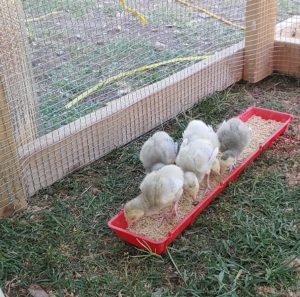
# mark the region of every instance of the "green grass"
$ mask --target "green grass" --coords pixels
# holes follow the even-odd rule
[[[292,257],[300,255],[299,234],[295,227],[299,220],[300,202],[300,186],[288,186],[288,174],[291,169],[290,162],[299,163],[299,153],[286,155],[283,145],[278,152],[273,146],[265,152],[199,216],[197,220],[183,232],[169,248],[167,255],[157,256],[139,250],[117,238],[106,225],[107,220],[121,208],[123,203],[138,194],[138,185],[142,178],[142,168],[138,158],[138,151],[147,135],[129,144],[112,152],[100,160],[42,191],[32,199],[31,205],[47,208],[37,211],[31,208],[10,219],[1,220],[0,229],[0,287],[11,290],[11,296],[26,296],[26,288],[34,282],[62,297],[73,292],[75,296],[229,296],[258,296],[257,287],[262,286],[275,289],[277,293],[269,296],[280,296],[289,290],[295,290],[297,283],[296,273],[285,264]],[[210,123],[215,124],[237,113],[255,102],[261,106],[276,107],[281,106],[282,111],[290,111],[291,102],[296,102],[295,112],[299,115],[299,102],[295,101],[299,93],[300,81],[275,76],[254,87],[240,84],[210,97],[198,104],[190,111],[165,124],[163,128],[178,139],[189,118],[200,118]],[[262,96],[254,99],[250,95],[258,88]]]

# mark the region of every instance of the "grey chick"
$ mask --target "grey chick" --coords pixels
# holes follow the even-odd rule
[[[218,147],[219,149],[219,142],[218,137],[214,130],[210,125],[206,125],[203,121],[199,120],[192,120],[188,125],[184,131],[183,134],[183,140],[187,139],[188,143],[194,140],[202,139],[206,139],[210,141],[214,148]]]
[[[178,217],[178,203],[183,193],[184,179],[184,174],[181,168],[175,165],[167,165],[156,171],[154,171],[146,175],[140,186],[140,195],[126,203],[124,209],[125,218],[129,226],[133,224],[144,216],[150,216],[154,214],[158,214],[163,209],[163,216],[160,224],[162,224],[163,220],[168,218],[174,214]],[[168,215],[165,209],[170,206],[172,206],[172,212]]]
[[[161,168],[166,165],[175,163],[175,161],[178,149],[178,145],[169,135],[169,134],[163,131],[159,131],[155,133],[154,132],[153,136],[148,139],[143,145],[140,152],[140,159],[145,169],[146,173],[159,170]]]
[[[238,118],[233,118],[223,122],[219,127],[217,131],[218,138],[220,143],[220,152],[222,153],[221,158],[221,164],[229,168],[231,172],[235,166],[237,159],[245,148],[249,143],[251,138],[251,128],[249,127],[242,121]]]
[[[206,188],[205,193],[211,189],[209,179],[210,173],[212,169],[213,164],[217,156],[219,150],[218,147],[214,148],[212,144],[209,140],[205,139],[199,139],[189,142],[186,138],[182,143],[178,154],[176,160],[176,164],[182,168],[184,172],[190,172],[194,173],[197,178],[200,184],[206,175]]]
[[[217,148],[219,149],[220,144],[218,138],[217,134],[211,126],[204,123],[203,121],[199,120],[191,120],[183,133],[183,141],[187,141],[188,144],[196,140],[202,139],[207,140],[211,143],[214,149]],[[220,163],[218,158],[214,158],[213,164],[211,170],[212,171],[218,175],[220,175]]]

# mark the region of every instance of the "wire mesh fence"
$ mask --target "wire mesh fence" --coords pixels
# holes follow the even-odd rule
[[[38,131],[41,135],[70,122],[88,113],[125,94],[162,79],[181,69],[193,63],[198,60],[175,61],[171,63],[154,66],[147,69],[147,66],[167,61],[178,57],[192,58],[210,55],[223,48],[243,39],[243,32],[240,27],[234,27],[243,23],[244,2],[240,1],[226,5],[216,2],[212,2],[205,6],[213,13],[219,14],[232,19],[232,25],[216,19],[203,12],[199,12],[196,7],[201,8],[204,3],[200,1],[190,8],[189,2],[169,1],[127,1],[126,5],[135,9],[145,18],[145,24],[141,22],[139,18],[124,9],[121,1],[93,1],[65,1],[56,3],[46,4],[40,1],[33,3],[25,1],[25,8],[26,20],[31,48],[31,55],[34,71],[34,76],[38,86],[38,106],[40,118]],[[82,94],[81,101],[67,109],[64,106]],[[100,82],[102,82],[94,92],[87,92]],[[127,71],[137,70],[131,73]]]
[[[144,133],[180,112],[190,107],[201,97],[222,89],[243,78],[250,81],[256,81],[287,65],[299,65],[299,46],[287,54],[285,41],[274,42],[275,23],[283,22],[276,32],[276,38],[292,38],[299,44],[299,25],[300,5],[298,0],[259,1],[249,0],[204,1],[200,0],[103,0],[55,0],[51,1],[25,0],[0,0],[0,75],[2,87],[1,105],[6,107],[1,114],[3,121],[2,138],[3,162],[11,158],[9,174],[4,166],[0,167],[2,197],[0,201],[0,209],[11,203],[19,197],[31,195],[41,188],[54,182],[68,173],[95,160],[100,156]],[[18,191],[6,187],[11,181]],[[299,69],[285,71],[295,75]],[[257,65],[263,65],[263,70],[257,70]]]

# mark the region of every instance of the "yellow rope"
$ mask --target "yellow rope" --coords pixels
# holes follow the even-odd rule
[[[192,3],[187,2],[183,0],[174,0],[184,5],[192,8],[202,12],[226,24],[237,28],[242,30],[246,30],[244,29],[246,28],[222,17],[213,13],[208,10],[204,8],[202,8]]]
[[[50,16],[56,15],[64,12],[62,11],[53,11],[55,12],[48,13],[48,14],[37,17],[31,18],[26,20],[27,24],[28,23],[36,21],[42,20]]]
[[[140,22],[144,25],[148,23],[148,21],[145,16],[136,9],[135,9],[128,7],[125,1],[126,0],[119,0],[120,4],[123,6],[125,11],[132,14],[133,15],[138,18]]]
[[[176,58],[156,63],[147,65],[131,70],[127,71],[111,77],[103,81],[101,81],[93,87],[85,91],[79,95],[65,106],[66,110],[72,107],[80,101],[82,100],[91,94],[100,89],[106,85],[123,78],[134,74],[138,72],[149,70],[165,65],[178,62],[193,61],[203,60],[208,58],[210,56],[195,56],[191,57],[184,57]]]

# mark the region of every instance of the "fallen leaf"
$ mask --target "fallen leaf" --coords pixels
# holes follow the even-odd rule
[[[296,272],[300,273],[300,258],[296,258],[289,263],[289,267],[294,269]]]
[[[28,291],[32,297],[49,297],[49,294],[38,285],[30,285],[30,288],[29,286]]]
[[[275,289],[267,286],[258,286],[256,289],[257,293],[264,296],[267,294],[274,294],[276,293]]]

